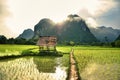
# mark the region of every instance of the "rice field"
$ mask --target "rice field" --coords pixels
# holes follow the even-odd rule
[[[82,80],[120,80],[120,48],[113,48],[97,47],[87,47],[83,46],[85,47],[74,47],[74,52],[75,58],[78,64],[76,65],[78,66],[81,79]]]
[[[66,80],[67,76],[68,76],[69,60],[69,54],[64,54],[63,57],[47,56],[36,56],[30,57],[32,56],[18,58],[6,59],[0,60],[0,80]],[[11,45],[0,45],[0,56],[4,56],[9,54],[10,55],[20,55],[22,51],[28,49],[37,48],[37,46],[20,45],[12,45],[12,48]],[[67,47],[58,47],[57,50],[62,52],[66,52],[69,53],[70,51],[71,50]],[[6,53],[6,49],[8,50]],[[17,53],[13,52],[16,51]]]
[[[67,76],[67,74],[68,66],[67,67],[66,64],[68,65],[68,64],[69,60],[67,59],[63,59],[68,57],[68,55],[64,55],[64,57],[63,58],[59,57],[61,58],[49,57],[26,57],[10,60],[1,61],[0,64],[0,80],[59,80],[57,79],[62,80],[66,80]],[[61,60],[64,60],[64,63],[62,63],[63,61]]]
[[[0,56],[13,55],[21,55],[22,51],[25,50],[33,48],[38,48],[38,46],[28,45],[1,45],[0,43]]]
[[[67,76],[68,76],[69,60],[69,54],[64,54],[63,57],[47,56],[41,57],[43,56],[30,57],[32,56],[17,58],[10,59],[0,60],[0,80],[66,80]],[[74,56],[77,62],[77,65],[80,77],[81,77],[81,80],[120,80],[120,48],[112,48],[104,47],[86,46],[77,46],[73,47],[68,46],[57,46],[57,50],[65,53],[69,53],[71,50],[72,47],[74,49]],[[22,51],[29,49],[38,48],[38,46],[28,45],[0,45],[0,56],[11,55],[21,55]],[[39,50],[37,49],[36,49],[35,52]]]

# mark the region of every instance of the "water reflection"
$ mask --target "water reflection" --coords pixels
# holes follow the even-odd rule
[[[61,64],[62,64],[60,60],[61,60],[60,57],[58,63],[57,62],[56,60],[58,60],[58,58],[52,57],[46,57],[48,58],[42,57],[23,57],[25,58],[21,58],[12,60],[8,61],[10,60],[1,61],[0,64],[0,80],[65,80],[67,76],[67,74],[66,69],[68,68],[61,65],[58,65]]]
[[[54,73],[55,71],[56,64],[55,61],[55,57],[50,58],[52,57],[45,57],[47,58],[41,57],[42,58],[36,57],[34,57],[33,60],[36,65],[38,70],[40,71],[38,72],[42,72],[47,73],[45,72],[50,73]]]
[[[66,70],[65,72],[66,67],[62,67],[58,66],[57,68],[56,66],[55,77],[56,79],[54,80],[61,80],[66,78],[67,77]]]

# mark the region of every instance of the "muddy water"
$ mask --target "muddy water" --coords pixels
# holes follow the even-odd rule
[[[0,61],[0,80],[66,80],[67,76],[67,71],[68,67],[63,65],[62,60],[64,59],[61,57],[57,58],[53,57],[25,57],[21,58],[8,60]]]

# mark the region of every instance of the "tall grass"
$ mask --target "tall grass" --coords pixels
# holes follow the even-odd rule
[[[92,47],[88,46],[90,47],[74,47],[75,51],[74,52],[75,57],[78,63],[79,70],[80,76],[81,76],[83,80],[85,79],[86,80],[119,80],[120,78],[120,74],[119,76],[120,70],[120,49],[118,48],[107,48],[103,47],[105,48],[101,47]]]

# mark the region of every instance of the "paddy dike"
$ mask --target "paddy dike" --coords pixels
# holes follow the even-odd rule
[[[71,49],[70,56],[70,64],[69,75],[68,80],[81,80],[80,76],[79,75],[77,64],[76,59],[75,61],[74,54],[73,55],[74,51],[75,50]]]

